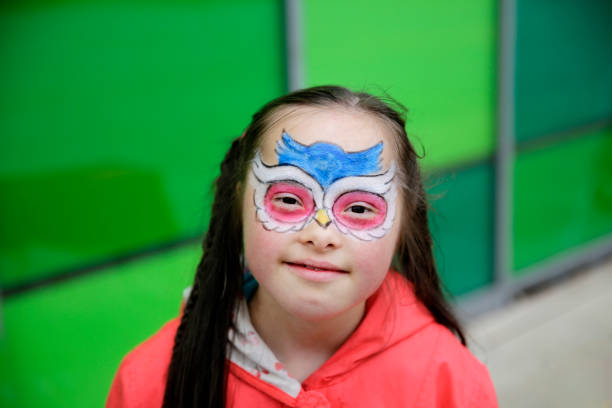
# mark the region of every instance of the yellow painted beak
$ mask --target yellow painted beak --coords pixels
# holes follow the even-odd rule
[[[328,217],[327,212],[323,209],[319,209],[315,215],[315,219],[320,226],[324,228],[326,228],[331,222],[330,218]]]

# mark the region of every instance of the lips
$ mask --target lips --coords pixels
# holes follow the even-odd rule
[[[348,272],[333,264],[327,262],[310,260],[309,258],[305,260],[299,260],[288,262],[284,262],[292,272],[304,280],[316,284],[329,283],[348,276]]]
[[[299,268],[302,268],[318,272],[327,272],[344,273],[348,273],[348,271],[342,269],[334,264],[322,261],[317,261],[306,259],[308,260],[300,260],[289,262],[285,262],[287,265]]]

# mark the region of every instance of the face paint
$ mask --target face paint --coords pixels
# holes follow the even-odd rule
[[[268,190],[265,197],[265,209],[271,217],[280,222],[295,223],[303,221],[310,216],[314,208],[314,202],[310,193],[307,189],[299,185],[284,182],[280,182],[271,185]]]
[[[277,143],[276,153],[278,154],[279,165],[292,165],[300,168],[313,177],[325,189],[334,181],[344,177],[371,174],[380,171],[380,157],[384,143],[381,142],[366,150],[359,152],[346,152],[339,146],[329,143],[315,143],[309,146],[303,145],[293,139],[287,132],[283,131],[281,141]]]
[[[376,228],[382,224],[386,216],[387,208],[385,200],[378,195],[366,192],[358,191],[356,192],[349,192],[344,194],[336,200],[333,206],[332,211],[336,220],[347,228],[358,230],[364,230]]]
[[[254,200],[257,218],[266,229],[281,232],[300,230],[314,220],[324,229],[332,223],[342,232],[363,240],[369,240],[382,237],[391,227],[395,216],[396,187],[394,181],[395,166],[393,162],[387,171],[380,173],[380,165],[383,142],[361,152],[346,152],[335,144],[320,142],[307,146],[295,141],[287,132],[283,131],[282,138],[277,144],[278,165],[268,166],[263,163],[259,150],[253,161],[250,181],[254,189]]]

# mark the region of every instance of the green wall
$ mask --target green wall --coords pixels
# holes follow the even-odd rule
[[[486,163],[452,172],[447,172],[431,177],[428,190],[431,207],[430,212],[430,227],[434,237],[436,262],[444,285],[452,294],[459,295],[487,286],[493,279],[493,248],[494,218],[493,169],[491,163]]]
[[[166,322],[179,314],[182,290],[190,283],[201,252],[197,246],[192,245],[112,268],[101,272],[46,287],[7,299],[3,305],[4,331],[0,337],[0,407],[92,407],[103,406],[114,375],[121,359],[128,351],[150,336]]]
[[[517,152],[514,171],[513,218],[514,277],[522,276],[532,267],[553,257],[588,245],[596,239],[612,235],[612,85],[612,3],[606,0],[581,1],[565,0],[554,2],[544,0],[518,1],[515,88],[516,92],[515,121]]]
[[[605,128],[568,141],[522,153],[518,156],[515,169],[514,215],[514,266],[515,274],[520,275],[524,273],[524,268],[570,249],[578,247],[595,239],[612,233],[612,128]]]
[[[516,58],[516,136],[518,141],[532,140],[542,136],[612,117],[612,23],[612,2],[605,0],[560,0],[552,2],[545,0],[522,0],[518,2]]]
[[[276,0],[239,1],[161,2],[70,1],[38,3],[18,3],[0,6],[0,146],[0,286],[8,287],[202,233],[208,217],[209,188],[231,139],[240,134],[259,105],[285,91],[285,74],[281,6]]]

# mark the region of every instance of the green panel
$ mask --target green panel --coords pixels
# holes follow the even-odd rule
[[[523,275],[522,269],[556,254],[612,233],[612,128],[608,128],[544,149],[527,152],[519,155],[515,164],[514,213],[514,273],[518,276]]]
[[[284,92],[284,65],[281,3],[274,0],[129,3],[98,1],[19,3],[0,7],[0,206],[0,285],[7,286],[85,264],[202,232],[208,218],[209,188],[231,139],[242,132],[253,112],[268,100]]]
[[[516,68],[516,132],[518,140],[527,140],[612,116],[612,9],[612,3],[608,0],[562,0],[558,1],[540,0],[520,0],[518,4]]]
[[[421,1],[385,0],[375,2],[342,0],[336,1],[311,0],[304,2],[306,71],[308,85],[336,83],[378,94],[385,91],[410,109],[408,131],[420,140],[426,152],[425,166],[430,169],[444,167],[489,156],[494,148],[496,59],[496,0],[482,0],[442,3]]]
[[[158,330],[164,322],[178,315],[182,291],[192,280],[200,254],[198,246],[193,245],[132,263],[119,266],[98,273],[6,299],[3,306],[4,330],[0,335],[0,407],[100,407],[104,404],[112,379],[122,357],[131,349]]]
[[[443,281],[449,291],[455,295],[460,295],[489,284],[493,278],[493,173],[490,163],[453,173],[441,175],[432,181],[436,184],[429,191],[432,208],[430,215],[430,226],[434,236],[437,265]]]

